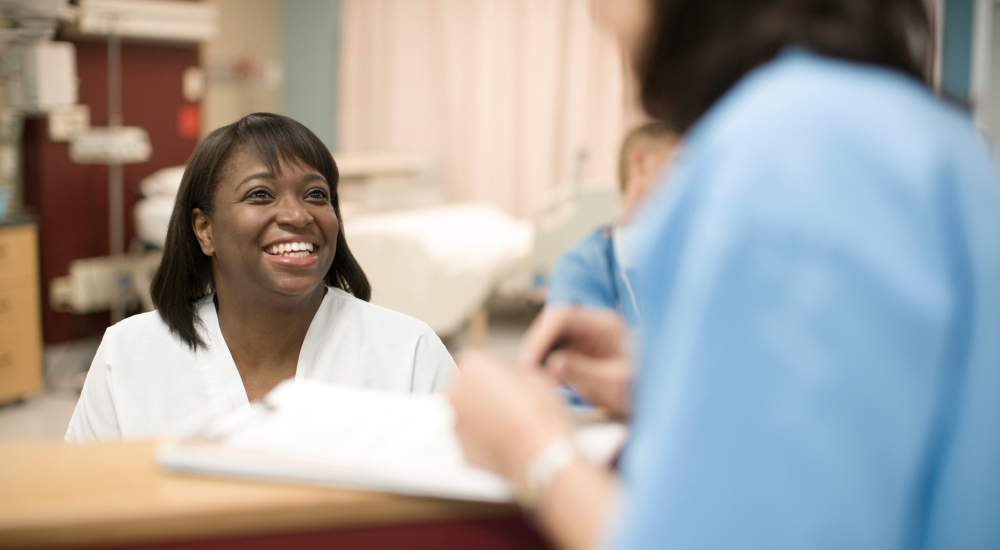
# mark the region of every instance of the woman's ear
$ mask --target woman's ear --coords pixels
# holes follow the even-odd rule
[[[644,178],[645,166],[644,161],[647,155],[646,147],[643,143],[639,142],[634,144],[628,152],[626,157],[627,161],[626,184],[626,189],[636,181]]]
[[[195,207],[192,211],[191,220],[192,228],[201,248],[202,252],[206,255],[210,257],[214,255],[214,246],[212,238],[211,223],[210,218],[199,209]]]

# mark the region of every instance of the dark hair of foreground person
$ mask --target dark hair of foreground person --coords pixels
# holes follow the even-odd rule
[[[651,19],[646,41],[636,62],[643,106],[650,116],[666,121],[674,129],[683,133],[744,75],[754,68],[772,59],[781,50],[790,46],[801,46],[818,54],[893,68],[926,83],[929,77],[933,54],[933,33],[924,0],[715,0],[652,0]]]

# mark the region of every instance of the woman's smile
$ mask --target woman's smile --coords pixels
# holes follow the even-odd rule
[[[297,242],[274,245],[265,249],[268,254],[299,258],[307,256],[313,252],[314,247],[311,243]]]
[[[319,261],[319,254],[320,244],[311,241],[299,239],[274,243],[268,245],[263,248],[263,251],[271,260],[280,265],[290,267],[304,267],[311,266]]]

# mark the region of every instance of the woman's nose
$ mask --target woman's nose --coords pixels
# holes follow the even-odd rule
[[[291,198],[285,198],[278,202],[278,211],[275,218],[276,222],[283,225],[289,225],[298,228],[302,228],[313,222],[313,218],[306,207],[301,201]]]

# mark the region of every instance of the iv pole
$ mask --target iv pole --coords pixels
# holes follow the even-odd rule
[[[121,34],[122,13],[108,13],[104,16],[107,40],[107,125],[103,127],[94,127],[74,135],[70,145],[70,158],[75,162],[83,164],[100,164],[108,166],[108,221],[109,247],[108,268],[110,279],[102,290],[108,294],[112,325],[125,318],[127,299],[132,292],[131,270],[125,252],[125,214],[123,164],[144,162],[150,159],[151,151],[148,135],[142,127],[127,127],[123,125],[122,45]]]
[[[123,163],[111,161],[108,165],[109,173],[108,187],[109,199],[109,247],[115,291],[110,296],[111,321],[112,325],[125,318],[125,296],[130,281],[122,268],[124,252],[124,202]],[[122,101],[121,38],[117,31],[118,19],[117,14],[110,14],[108,22],[107,49],[108,83],[108,128],[121,128],[123,122]]]

